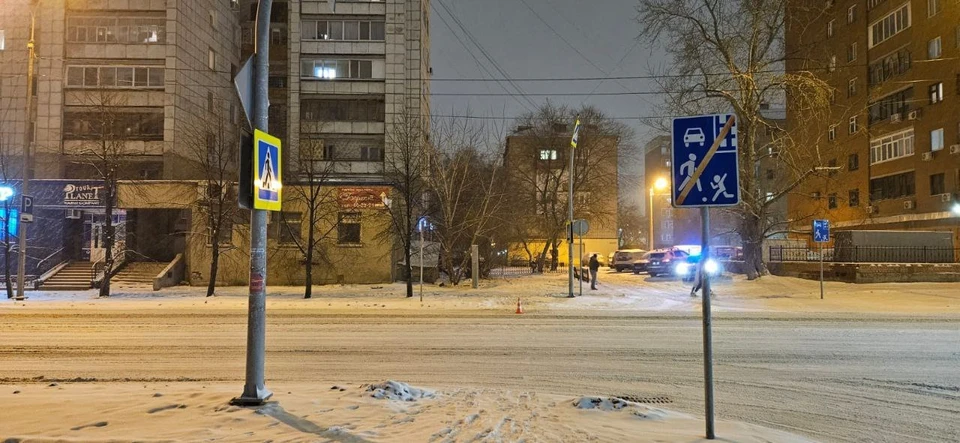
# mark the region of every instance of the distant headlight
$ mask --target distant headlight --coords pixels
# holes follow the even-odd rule
[[[676,274],[680,276],[684,276],[685,275],[689,272],[690,268],[690,264],[686,263],[680,263],[676,265],[675,270]]]
[[[708,275],[713,275],[717,274],[720,268],[718,263],[714,259],[709,259],[705,262],[704,267]]]

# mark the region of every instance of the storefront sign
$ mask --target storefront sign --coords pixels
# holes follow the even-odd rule
[[[103,186],[88,185],[66,184],[63,188],[63,205],[71,207],[79,207],[102,206],[101,198],[103,191]]]
[[[338,189],[338,202],[341,209],[385,209],[391,190],[389,187],[346,187]]]

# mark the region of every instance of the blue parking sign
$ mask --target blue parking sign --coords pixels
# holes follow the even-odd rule
[[[677,118],[672,122],[672,202],[675,207],[695,207],[734,206],[740,203],[738,152],[736,116],[728,114],[709,115]]]
[[[821,243],[826,243],[830,241],[830,235],[829,220],[818,219],[813,221],[813,238],[814,242]]]

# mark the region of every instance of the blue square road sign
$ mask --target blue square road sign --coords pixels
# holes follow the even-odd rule
[[[728,114],[709,115],[677,118],[672,121],[672,202],[675,207],[697,207],[734,206],[740,203],[738,152],[736,116]]]
[[[818,219],[813,221],[813,238],[814,242],[821,243],[825,243],[830,241],[830,234],[829,221],[822,219]]]

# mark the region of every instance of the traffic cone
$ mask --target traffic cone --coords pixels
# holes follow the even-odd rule
[[[520,298],[518,296],[518,299],[516,311],[515,313],[518,314],[524,314]]]

